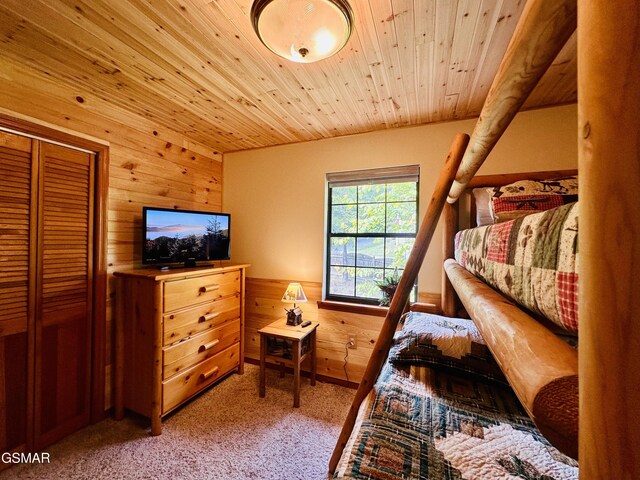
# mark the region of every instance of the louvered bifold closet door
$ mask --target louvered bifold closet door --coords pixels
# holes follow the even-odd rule
[[[32,246],[31,237],[35,227],[36,198],[32,193],[36,176],[34,169],[36,164],[32,157],[32,140],[0,131],[0,452],[22,449],[26,447],[32,397],[28,394],[32,385],[29,380],[30,354],[29,344],[31,340],[35,276],[30,274],[30,270],[35,270],[35,251]]]
[[[38,261],[39,279],[37,289],[36,336],[35,447],[41,448],[89,423],[90,409],[90,382],[92,274],[94,155],[42,142],[40,154],[38,230],[39,234]]]

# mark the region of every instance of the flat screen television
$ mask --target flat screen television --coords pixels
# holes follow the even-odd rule
[[[196,266],[196,262],[211,262],[217,260],[230,260],[230,215],[225,213],[181,210],[147,207],[143,207],[143,239],[142,260],[144,264],[159,264],[165,266],[183,263],[185,267]]]

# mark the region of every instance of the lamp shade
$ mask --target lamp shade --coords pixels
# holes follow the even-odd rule
[[[287,303],[303,303],[307,302],[307,298],[300,283],[290,283],[287,288],[282,298],[282,302]]]
[[[295,62],[310,63],[324,59],[338,52],[347,42],[351,34],[353,22],[353,13],[347,0],[255,0],[251,9],[251,17],[254,29],[264,45],[276,54]]]

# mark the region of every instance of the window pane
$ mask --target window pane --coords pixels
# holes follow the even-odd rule
[[[358,203],[377,202],[385,202],[385,184],[374,184],[372,185],[362,185],[358,186]]]
[[[355,293],[355,269],[346,267],[331,267],[330,272],[330,276],[329,295],[340,295],[353,296]]]
[[[385,203],[380,204],[367,204],[358,206],[358,233],[384,233],[385,229]]]
[[[355,239],[353,238],[335,237],[331,239],[330,262],[331,265],[349,266],[355,266]]]
[[[416,233],[416,204],[412,202],[407,202],[405,203],[387,203],[387,233]]]
[[[415,202],[417,198],[417,192],[416,190],[417,184],[413,182],[407,182],[403,183],[393,183],[387,185],[387,202],[407,201],[411,201]]]
[[[417,211],[418,183],[409,181],[398,183],[380,183],[353,185],[348,186],[337,184],[329,189],[330,200],[329,204],[331,217],[327,241],[328,255],[328,276],[327,295],[338,297],[347,301],[369,300],[382,299],[383,293],[377,285],[385,276],[392,275],[395,267],[400,271],[404,269],[414,243],[415,238],[391,238],[386,235],[397,235],[415,237],[418,222]],[[417,286],[411,294],[412,301],[416,299]],[[371,178],[372,182],[379,181]]]
[[[348,186],[344,187],[335,187],[331,189],[332,204],[349,204],[356,203],[357,199],[357,186]]]
[[[414,238],[387,238],[386,243],[386,268],[396,268],[401,269],[405,267],[407,261],[415,240]]]
[[[380,269],[366,268],[356,268],[356,296],[361,297],[379,299],[382,297],[382,292],[376,284],[382,280],[384,270]]]
[[[357,252],[356,265],[359,266],[384,268],[384,238],[359,238],[357,241]]]
[[[331,229],[332,233],[356,233],[357,224],[356,211],[356,205],[344,205],[342,206],[333,206],[332,208]]]

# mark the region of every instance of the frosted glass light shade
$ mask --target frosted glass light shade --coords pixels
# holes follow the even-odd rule
[[[251,11],[251,17],[254,29],[265,46],[278,55],[295,62],[312,63],[329,57],[343,48],[351,35],[353,20],[352,11],[347,0],[254,0]]]
[[[290,283],[287,288],[283,296],[281,301],[285,303],[303,303],[307,302],[307,298],[302,287],[300,283]]]

